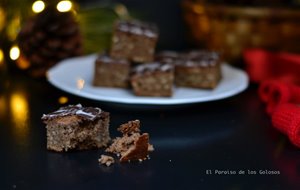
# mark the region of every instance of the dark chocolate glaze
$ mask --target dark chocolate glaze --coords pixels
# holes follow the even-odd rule
[[[44,121],[55,119],[61,117],[69,116],[74,115],[81,117],[82,119],[87,120],[93,121],[101,116],[102,111],[100,108],[88,107],[82,107],[81,103],[76,105],[71,105],[59,108],[58,110],[48,114],[44,114],[41,119]]]

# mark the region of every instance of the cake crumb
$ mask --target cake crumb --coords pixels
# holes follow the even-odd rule
[[[98,159],[99,163],[100,163],[104,165],[109,166],[115,162],[114,158],[110,156],[104,155],[100,155],[102,156]]]
[[[149,134],[147,133],[140,133],[140,121],[138,120],[133,120],[121,125],[118,129],[118,131],[122,133],[123,137],[117,137],[113,139],[113,143],[106,149],[106,152],[113,153],[120,157],[120,162],[136,161],[140,161],[146,160],[147,157],[149,153],[150,152],[154,151],[154,149],[153,145],[149,144]]]

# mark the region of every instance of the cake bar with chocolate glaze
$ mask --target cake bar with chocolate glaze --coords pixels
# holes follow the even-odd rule
[[[183,54],[181,60],[175,61],[175,82],[176,86],[211,89],[215,88],[218,84],[221,78],[221,66],[220,57],[218,53],[209,51],[193,51]]]
[[[114,58],[122,58],[127,59],[131,61],[140,63],[153,61],[153,59],[155,48],[158,38],[158,31],[156,26],[152,24],[142,22],[135,20],[130,21],[118,20],[114,25],[114,27],[111,47],[110,50],[110,56]]]
[[[165,51],[160,53],[156,55],[156,60],[166,63],[175,64],[175,86],[187,87],[200,88],[211,89],[215,88],[218,84],[221,78],[221,60],[219,54],[213,51],[197,50],[187,52],[183,53],[179,53],[171,51]]]
[[[103,147],[107,146],[110,139],[109,132],[109,113],[104,111],[99,108],[89,107],[83,107],[79,104],[77,105],[71,105],[63,107],[53,112],[48,114],[44,114],[41,119],[46,124],[47,138],[47,149],[52,150],[58,152],[73,150],[83,150]]]
[[[93,84],[94,86],[113,87],[117,87],[126,88],[130,85],[129,84],[130,62],[125,59],[120,59],[112,58],[108,55],[104,54],[99,54],[95,62],[94,77]]]
[[[160,96],[167,97],[172,96],[173,91],[174,73],[174,66],[171,64],[166,63],[162,64],[158,62],[152,62],[154,63],[141,64],[132,69],[131,76],[131,85],[133,89],[135,95],[140,96]]]

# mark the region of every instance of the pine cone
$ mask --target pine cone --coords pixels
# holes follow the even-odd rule
[[[74,13],[70,12],[59,12],[53,7],[47,7],[44,11],[36,15],[28,20],[24,25],[19,33],[18,38],[18,42],[21,52],[22,57],[23,57],[31,63],[28,70],[31,75],[35,77],[40,77],[45,76],[46,71],[52,66],[56,64],[59,61],[66,58],[81,55],[82,53],[82,40],[78,24],[75,19]]]

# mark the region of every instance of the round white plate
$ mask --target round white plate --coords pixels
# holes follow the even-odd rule
[[[97,87],[92,86],[94,64],[97,54],[67,59],[60,62],[50,69],[47,74],[47,77],[50,83],[56,87],[62,90],[75,95],[91,99],[102,101],[115,102],[119,103],[140,104],[165,105],[181,104],[203,102],[226,98],[237,94],[246,89],[248,85],[248,77],[246,73],[227,64],[222,64],[222,72],[223,78],[215,89],[211,90],[196,89],[190,88],[175,87],[174,92],[172,97],[136,97],[130,89]]]

